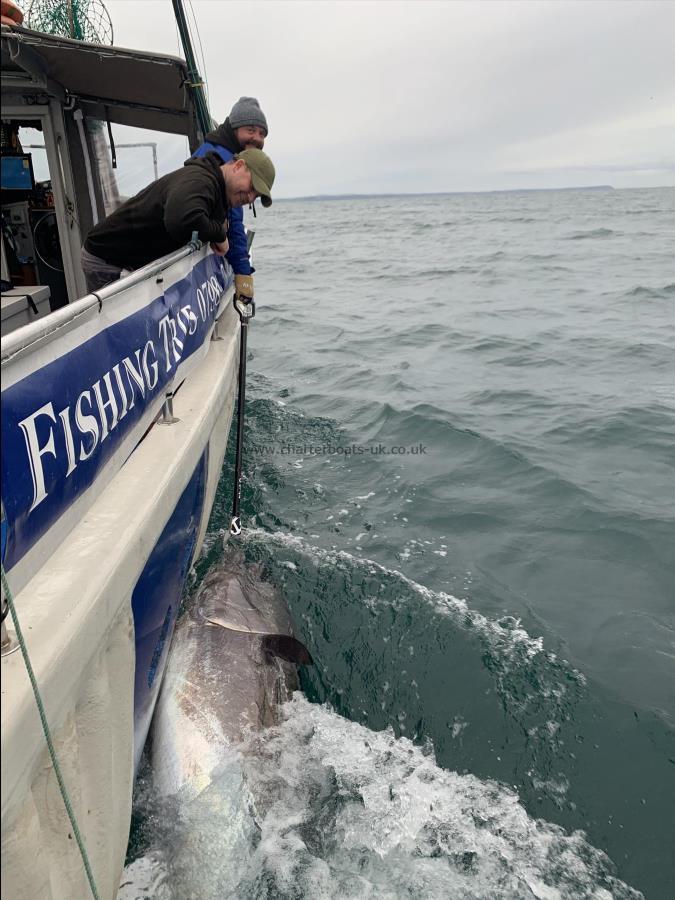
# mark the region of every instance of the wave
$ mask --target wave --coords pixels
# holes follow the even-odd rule
[[[244,531],[245,546],[255,559],[264,561],[272,572],[275,583],[284,584],[287,591],[307,591],[307,580],[319,583],[324,594],[334,582],[336,594],[349,596],[351,604],[363,604],[354,615],[355,624],[364,610],[412,614],[416,604],[421,603],[437,617],[448,621],[460,639],[476,653],[485,677],[493,682],[503,705],[517,721],[529,724],[531,745],[530,750],[535,768],[541,766],[540,777],[547,777],[558,745],[545,728],[540,730],[541,722],[564,722],[571,717],[571,710],[585,692],[586,680],[584,675],[544,647],[543,639],[529,634],[518,619],[508,615],[493,619],[471,608],[466,601],[445,592],[432,590],[410,579],[398,570],[385,567],[370,559],[356,556],[344,550],[327,550],[314,546],[301,537],[287,532],[251,528]],[[326,610],[318,610],[311,601],[302,614],[306,622],[325,619]],[[269,553],[274,548],[295,554],[295,561],[289,569],[277,555]]]
[[[474,257],[477,261],[484,262],[489,262],[498,261],[506,258],[507,254],[503,251],[496,251],[489,253],[485,254],[481,254],[475,257]]]
[[[275,491],[289,477],[288,464],[296,458],[262,453],[254,448],[285,444],[333,446],[391,444],[413,446],[421,439],[428,448],[442,448],[469,484],[484,482],[486,487],[509,478],[510,491],[527,495],[533,504],[558,504],[562,498],[602,515],[625,514],[636,497],[609,490],[593,468],[584,474],[569,467],[567,447],[584,447],[589,452],[607,452],[619,447],[635,464],[647,454],[665,479],[672,470],[672,413],[675,396],[672,387],[665,380],[661,386],[652,386],[642,405],[610,407],[598,397],[587,408],[566,404],[548,394],[529,390],[485,389],[467,394],[471,409],[459,414],[433,403],[388,404],[371,396],[339,408],[359,427],[342,428],[333,418],[306,416],[281,401],[258,397],[253,389],[247,416],[246,444],[252,446],[256,472],[249,480],[250,489]],[[419,482],[428,516],[442,530],[450,520],[459,528],[458,510],[445,514],[444,503],[457,504],[457,486],[432,454]],[[540,439],[507,439],[485,421],[494,409],[498,416],[522,417],[541,423],[543,446]],[[649,494],[627,475],[623,482],[640,491],[641,515],[661,521],[667,508],[667,497],[655,491]],[[505,494],[489,493],[495,520],[514,511]],[[350,379],[360,380],[349,371],[336,376],[333,412]],[[371,453],[353,458],[357,470],[370,478]],[[260,505],[248,510],[248,515],[267,516],[269,503],[256,493]],[[402,377],[393,375],[400,383],[400,395],[414,399],[415,393]],[[460,526],[467,529],[489,525],[489,518],[472,523],[467,517]],[[307,465],[321,466],[330,459],[331,454],[308,458]],[[482,515],[488,512],[472,494],[469,506]],[[390,478],[392,469],[385,466],[375,477]],[[336,504],[340,489],[336,481],[333,488]],[[378,377],[379,390],[386,395],[386,386]],[[553,454],[543,452],[542,446],[557,448]],[[285,500],[295,509],[294,493]],[[296,493],[305,484],[295,484]]]
[[[464,467],[465,478],[482,477],[486,471],[499,473],[499,477],[516,479],[520,490],[533,491],[539,503],[547,497],[558,497],[572,491],[594,508],[603,501],[574,481],[562,476],[557,466],[547,464],[546,460],[532,460],[530,451],[513,442],[506,441],[481,429],[474,428],[475,417],[458,417],[439,405],[419,402],[406,408],[370,398],[351,408],[350,414],[362,422],[358,440],[361,444],[395,440],[397,444],[414,445],[423,434],[425,445],[442,447]],[[246,440],[262,445],[281,439],[297,444],[351,445],[355,438],[352,432],[343,428],[333,419],[303,415],[290,406],[254,395],[249,402]],[[507,407],[526,411],[528,415],[551,416],[557,407],[555,401],[531,391],[506,391],[484,390],[471,395],[474,409],[487,406]],[[436,474],[430,469],[423,480],[423,488],[428,497],[427,502],[436,507],[450,497],[447,473]],[[259,456],[255,465],[264,466],[263,481],[272,475],[275,483],[283,479],[282,472],[274,467],[288,457]],[[581,422],[577,427],[564,426],[563,434],[572,440],[579,430],[591,429],[586,439],[595,440],[595,428],[606,428],[606,422],[595,417],[588,423]],[[651,414],[668,415],[665,402],[639,418],[638,427],[660,424]],[[257,515],[262,511],[256,508],[250,512]]]
[[[484,364],[504,366],[509,368],[530,367],[537,367],[542,369],[555,368],[563,368],[568,364],[565,360],[551,353],[542,341],[536,340],[519,339],[494,335],[490,335],[469,340],[459,348],[461,352],[489,354]],[[515,315],[528,315],[528,309],[521,309],[516,314],[508,313],[512,319]],[[506,314],[500,311],[494,318],[504,318]]]
[[[471,351],[510,351],[514,350],[521,351],[535,351],[545,349],[545,345],[540,341],[534,341],[494,335],[478,337],[471,341],[464,349]]]
[[[560,254],[555,253],[543,254],[532,253],[530,254],[526,254],[519,258],[522,261],[548,261],[554,259],[560,258]]]
[[[595,229],[582,231],[578,231],[566,236],[564,239],[569,240],[602,239],[622,234],[623,233],[606,228]]]
[[[421,324],[411,324],[404,330],[391,337],[397,347],[424,347],[440,341],[454,346],[458,341],[467,339],[469,335],[458,331],[445,324],[430,322]]]
[[[487,218],[485,221],[489,223],[516,223],[529,224],[537,222],[542,222],[543,219],[529,216],[513,217],[496,216],[498,217]]]
[[[637,299],[669,299],[675,295],[675,283],[670,283],[658,288],[639,285],[624,294],[625,297]]]
[[[501,409],[509,409],[510,413],[524,411],[530,415],[539,413],[543,411],[557,412],[560,408],[560,400],[532,390],[500,389],[493,389],[487,388],[468,394],[468,399],[473,406],[494,406]]]
[[[419,283],[421,278],[425,280],[442,278],[458,274],[462,274],[467,271],[473,272],[474,270],[463,267],[456,268],[450,267],[433,267],[425,268],[422,274],[415,269],[398,269],[389,267],[386,271],[380,272],[371,276],[371,280],[375,281],[412,282]]]

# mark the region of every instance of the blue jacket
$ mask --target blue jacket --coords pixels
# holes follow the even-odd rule
[[[229,209],[228,214],[229,225],[227,237],[229,244],[229,248],[226,258],[232,267],[235,274],[241,274],[245,275],[252,274],[255,270],[251,265],[247,245],[247,239],[244,224],[243,208],[239,207]],[[205,142],[193,153],[193,157],[203,157],[207,152],[216,151],[226,164],[233,158],[234,154],[221,144]]]

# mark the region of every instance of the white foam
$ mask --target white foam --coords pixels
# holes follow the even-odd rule
[[[581,831],[569,835],[556,826],[529,817],[513,792],[499,784],[442,770],[435,763],[430,747],[420,749],[404,738],[396,739],[391,729],[378,733],[342,718],[325,707],[315,706],[298,694],[284,709],[283,725],[258,738],[248,774],[254,796],[274,797],[260,822],[262,841],[252,858],[247,884],[253,887],[259,874],[272,872],[282,893],[295,885],[304,887],[299,896],[322,898],[354,897],[497,898],[539,897],[543,900],[600,900],[604,897],[636,898],[641,895],[612,877],[609,859],[589,845]]]
[[[529,817],[513,791],[497,783],[443,770],[436,765],[431,747],[420,748],[390,731],[374,732],[298,695],[283,707],[281,725],[255,736],[242,750],[244,776],[253,807],[232,803],[231,789],[217,782],[171,823],[170,847],[191,846],[176,869],[171,852],[159,849],[172,867],[170,882],[176,898],[257,900],[261,896],[290,897],[315,900],[422,897],[426,900],[521,900],[638,900],[641,895],[614,877],[608,857],[588,844],[583,832],[565,833],[560,827]]]
[[[117,900],[144,900],[147,896],[156,900],[173,900],[173,895],[169,883],[169,873],[161,854],[152,851],[133,862],[125,868],[117,895]]]
[[[451,728],[452,737],[455,739],[468,727],[468,723],[460,716],[456,716],[453,722],[448,724],[448,728]]]

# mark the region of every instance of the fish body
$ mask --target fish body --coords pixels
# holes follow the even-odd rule
[[[279,706],[299,687],[297,665],[312,663],[310,652],[293,636],[290,614],[278,590],[261,579],[258,568],[245,565],[241,554],[232,554],[209,574],[176,626],[164,679],[151,729],[151,755],[154,789],[161,796],[183,795],[195,796],[207,788],[231,750],[253,732],[277,723]]]

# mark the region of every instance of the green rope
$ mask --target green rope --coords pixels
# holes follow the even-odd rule
[[[15,627],[17,637],[34,694],[53,767],[64,803],[82,859],[92,894],[95,900],[100,900],[84,843],[78,827],[57,759],[46,717],[45,710],[20,626],[12,595],[7,580],[3,564],[1,570],[2,584]]]

